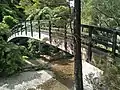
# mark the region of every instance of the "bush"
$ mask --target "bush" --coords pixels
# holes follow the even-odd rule
[[[94,55],[95,62],[94,60],[94,64],[97,68],[98,67],[104,71],[102,77],[101,75],[101,79],[100,83],[102,83],[95,87],[97,88],[97,89],[94,90],[120,90],[120,60],[119,62],[120,59],[118,58],[117,57],[116,63],[112,62],[112,59],[111,61],[109,57],[109,59],[106,57],[101,57],[103,58],[95,56]],[[106,89],[98,89],[99,88],[97,87],[102,87]]]
[[[51,55],[55,53],[59,52],[59,49],[52,46],[46,43],[43,43],[38,40],[30,39],[28,41],[28,49],[32,57],[38,57],[41,55],[39,54],[46,55]],[[39,51],[39,49],[40,49],[40,50]]]
[[[9,28],[8,25],[4,24],[5,23],[0,23],[0,39],[2,39],[6,41],[7,41],[8,38],[10,34],[10,32],[8,28]]]
[[[109,90],[120,90],[120,63],[116,64],[118,63],[111,64],[109,61],[107,64],[106,62],[106,68],[104,70],[103,77],[103,81],[102,79],[104,86],[107,86],[105,87]]]
[[[39,41],[38,40],[30,39],[28,41],[28,46],[27,48],[29,52],[28,58],[29,57],[31,58],[40,57],[39,46]]]
[[[16,23],[17,25],[17,20],[15,19],[11,16],[4,16],[3,21],[5,23],[10,27],[8,28],[12,28]]]
[[[11,43],[8,43],[3,40],[0,40],[0,76],[7,76],[12,74],[16,72],[22,68],[23,64],[22,54],[19,46],[15,45]]]
[[[46,55],[50,56],[54,58],[55,56],[56,59],[71,58],[74,56],[70,54],[64,51],[63,51],[56,47],[43,42],[38,41],[40,40],[29,39],[28,42],[28,50],[30,55],[28,55],[32,58],[36,58],[41,56],[39,55]]]
[[[53,9],[53,19],[52,17],[53,21],[53,24],[57,27],[59,27],[64,28],[67,24],[69,17],[69,12],[70,14],[69,9],[69,8],[64,6],[60,6]]]
[[[12,74],[20,70],[21,70],[22,67],[24,62],[22,58],[23,54],[22,55],[21,50],[24,49],[20,47],[11,43],[7,42],[7,38],[5,37],[8,37],[9,33],[9,29],[8,29],[7,25],[6,25],[2,23],[0,23],[0,76],[7,76]]]

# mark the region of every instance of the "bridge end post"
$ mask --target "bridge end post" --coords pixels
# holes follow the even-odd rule
[[[91,62],[92,58],[92,34],[93,28],[91,26],[89,29],[89,38],[88,49],[88,53],[87,51],[88,57],[86,61],[89,62]]]
[[[75,53],[74,70],[75,80],[75,84],[76,90],[83,90],[83,78],[82,67],[82,63],[81,48],[81,27],[80,29],[81,25],[81,0],[74,0],[74,7],[75,5],[74,12],[75,13],[74,20],[74,36],[75,34],[74,38],[75,36],[74,41],[74,47]]]

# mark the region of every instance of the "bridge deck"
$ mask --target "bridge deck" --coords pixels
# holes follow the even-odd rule
[[[57,28],[54,26],[53,22],[49,21],[42,21],[38,20],[36,21],[27,21],[20,23],[14,27],[12,29],[12,34],[10,38],[7,40],[9,41],[14,38],[19,37],[27,37],[36,39],[41,41],[45,41],[46,43],[51,44],[58,47],[59,48],[68,52],[72,54],[73,54],[74,50],[73,49],[74,40],[73,42],[74,35],[71,29],[67,29],[67,27]],[[91,60],[92,52],[92,47],[98,49],[98,50],[106,52],[112,54],[114,56],[120,56],[120,52],[119,48],[120,44],[120,31],[115,29],[110,29],[93,26],[87,25],[81,25],[81,36],[82,44],[84,44],[88,46],[88,54],[89,60]]]
[[[21,32],[16,33],[12,35],[12,36],[8,38],[8,42],[9,41],[15,38],[20,37],[26,37],[31,38],[42,41],[43,42],[50,44],[59,48],[65,51],[64,42],[64,37],[60,38],[62,37],[57,36],[53,35],[55,36],[52,36],[52,40],[51,44],[49,40],[50,39],[49,32],[47,31],[41,31],[41,38],[39,38],[39,33],[37,32],[33,32],[33,36],[31,36],[31,32],[27,32],[27,36],[25,31],[24,30],[21,35]],[[69,40],[67,40],[67,48],[68,46],[67,51],[68,52],[72,54],[73,54],[73,49],[72,48],[74,47],[71,47],[71,41]]]

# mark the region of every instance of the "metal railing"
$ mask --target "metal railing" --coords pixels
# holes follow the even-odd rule
[[[119,48],[120,44],[120,31],[116,29],[111,29],[99,27],[87,25],[81,25],[81,36],[82,44],[87,45],[88,47],[88,59],[90,62],[92,55],[92,48],[95,48],[101,51],[103,51],[109,53],[113,56],[120,56],[120,55],[119,51],[120,52]],[[24,30],[26,35],[28,34],[28,31],[31,32],[31,36],[33,37],[33,33],[36,32],[40,33],[39,34],[39,38],[41,38],[41,32],[44,31],[48,32],[49,34],[49,39],[50,45],[53,41],[53,36],[55,39],[55,36],[62,40],[64,40],[64,47],[67,52],[69,46],[66,44],[68,44],[68,40],[71,45],[71,46],[73,50],[73,41],[74,35],[71,31],[69,27],[65,27],[59,28],[61,27],[56,27],[52,21],[44,20],[38,20],[34,21],[28,20],[29,21],[20,22],[20,23],[16,25],[11,29],[12,35],[15,34],[15,35],[18,34],[18,35],[23,33]]]

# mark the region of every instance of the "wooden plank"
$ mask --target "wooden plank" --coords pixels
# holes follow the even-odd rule
[[[109,38],[104,36],[98,35],[93,35],[93,38],[97,38],[95,39],[99,38],[105,41],[112,42],[111,38]]]
[[[101,44],[108,47],[112,47],[112,43],[111,45],[110,42],[103,41],[96,39],[92,38],[92,42],[94,42],[98,44]]]
[[[100,27],[89,25],[83,25],[82,23],[82,27],[87,28],[94,28],[94,30],[102,31],[110,33],[115,32],[113,31],[115,30],[111,29]]]

